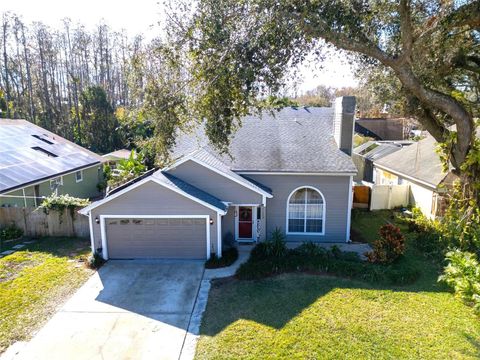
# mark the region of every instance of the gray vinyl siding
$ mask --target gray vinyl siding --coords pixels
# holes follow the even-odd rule
[[[168,171],[169,173],[194,186],[218,198],[218,199],[236,204],[262,204],[262,195],[247,188],[221,175],[198,164],[190,160],[181,164],[175,168]]]
[[[290,175],[249,175],[249,177],[271,188],[273,193],[273,198],[267,199],[266,214],[266,229],[268,237],[277,226],[284,232],[286,232],[287,199],[294,189],[303,186],[311,186],[319,190],[323,194],[326,203],[325,210],[326,217],[325,230],[325,235],[287,235],[287,241],[345,242],[347,238],[347,220],[350,180],[350,176],[332,176]]]
[[[230,206],[227,211],[227,214],[222,217],[222,239],[230,232],[233,237],[235,236],[235,216],[234,218],[235,212],[235,208],[234,206]]]
[[[216,224],[217,216],[217,212],[184,196],[162,186],[152,181],[149,181],[92,210],[93,230],[95,245],[95,249],[102,248],[100,224],[96,224],[95,219],[101,215],[208,215],[215,223],[210,225],[211,242],[211,253],[216,252],[217,238],[217,228]]]

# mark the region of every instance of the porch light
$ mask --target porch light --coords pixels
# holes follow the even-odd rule
[[[210,225],[213,225],[214,223],[213,219],[211,217],[209,221]]]
[[[98,219],[98,215],[95,219],[96,224],[99,224],[100,222],[99,217]]]

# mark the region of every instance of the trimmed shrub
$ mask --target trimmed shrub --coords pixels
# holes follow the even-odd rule
[[[99,253],[95,252],[95,253],[89,255],[86,261],[86,264],[88,268],[93,269],[95,270],[100,268],[105,262],[105,261],[101,255]]]
[[[11,240],[20,238],[23,234],[23,230],[19,228],[14,225],[10,225],[6,227],[1,229],[0,230],[0,240],[4,241],[5,240]]]
[[[373,250],[365,254],[369,262],[378,263],[391,263],[399,258],[405,252],[405,238],[398,227],[391,224],[387,224],[380,227],[379,234],[380,238],[373,243]]]
[[[413,208],[412,213],[413,213],[411,218],[404,218],[401,220],[407,223],[409,229],[414,235],[412,239],[412,245],[421,252],[428,256],[443,260],[444,254],[448,246],[447,242],[443,239],[441,222],[431,220],[424,216],[418,208]]]
[[[323,256],[327,256],[328,251],[324,248],[320,246],[319,246],[313,242],[309,241],[310,242],[305,242],[293,250],[301,255],[308,257]]]
[[[283,273],[300,271],[325,273],[350,278],[366,281],[375,284],[380,283],[400,285],[408,284],[417,280],[420,275],[420,270],[398,263],[389,265],[373,264],[366,262],[360,260],[358,254],[349,252],[343,252],[338,249],[328,250],[316,244],[310,242],[305,243],[294,249],[287,250],[284,256],[276,257],[267,255],[265,243],[260,243],[254,248],[248,261],[240,266],[236,273],[237,278],[245,280],[252,280]]]
[[[285,237],[283,233],[280,228],[275,228],[271,235],[270,239],[265,242],[266,246],[265,250],[267,256],[275,257],[279,258],[284,256],[287,252]]]
[[[222,256],[223,257],[219,258],[214,253],[210,258],[210,259],[205,262],[205,268],[210,269],[220,268],[229,266],[233,264],[238,258],[238,252],[237,248],[233,247],[227,249],[223,251]]]
[[[459,250],[455,250],[447,253],[446,256],[448,263],[444,270],[444,274],[439,277],[439,281],[445,283],[454,289],[456,295],[469,305],[473,306],[476,312],[480,314],[480,264],[476,255],[468,252],[463,252]]]

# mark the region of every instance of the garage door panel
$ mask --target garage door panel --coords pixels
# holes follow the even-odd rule
[[[127,219],[106,220],[106,232],[109,258],[115,259],[140,258],[206,259],[206,232],[205,228],[206,224],[205,219]]]

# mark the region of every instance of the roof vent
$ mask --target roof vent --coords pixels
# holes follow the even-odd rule
[[[54,143],[50,141],[39,135],[35,134],[34,134],[31,136],[46,143],[50,145],[53,145]],[[45,135],[44,135],[45,137],[47,136]]]
[[[31,148],[34,150],[40,152],[49,157],[57,157],[59,156],[55,154],[38,146],[35,146]]]

